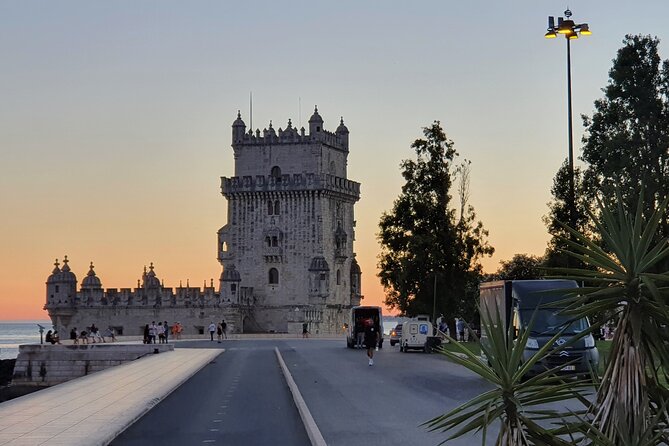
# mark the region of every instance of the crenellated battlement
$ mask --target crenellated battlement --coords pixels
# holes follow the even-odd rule
[[[313,134],[307,134],[303,126],[299,131],[295,128],[289,127],[284,130],[279,128],[277,133],[272,127],[262,130],[256,129],[255,133],[251,130],[243,135],[242,139],[233,141],[233,147],[248,146],[254,146],[277,145],[288,144],[292,145],[305,144],[312,144],[315,142],[321,142],[339,150],[348,151],[348,144],[344,137],[332,132],[326,130],[322,130]]]
[[[252,176],[234,177],[229,178],[225,177],[221,177],[221,191],[223,195],[227,197],[238,193],[261,192],[306,191],[317,191],[321,190],[334,192],[350,196],[358,200],[360,195],[360,183],[343,178],[328,174],[319,174],[309,173],[307,174],[295,174],[291,175],[285,174],[279,177],[258,175],[254,177]]]

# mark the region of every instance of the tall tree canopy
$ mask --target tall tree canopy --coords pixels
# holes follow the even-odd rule
[[[495,274],[496,278],[499,280],[526,280],[541,279],[544,275],[541,269],[542,267],[542,258],[536,256],[525,254],[515,254],[511,260],[507,261],[500,261],[500,266]]]
[[[600,190],[605,196],[614,197],[612,184],[618,184],[627,207],[634,210],[639,194],[639,185],[642,181],[646,190],[652,197],[644,214],[648,217],[658,203],[669,194],[669,60],[661,61],[658,51],[659,39],[648,36],[628,36],[623,41],[624,45],[618,52],[609,74],[609,84],[603,89],[604,97],[595,101],[595,111],[592,117],[582,116],[586,130],[582,158],[587,164],[584,180],[591,197]],[[665,213],[657,238],[669,235],[669,227]]]
[[[655,208],[669,193],[669,61],[661,61],[658,51],[659,39],[648,36],[627,36],[623,41],[623,47],[619,49],[609,74],[609,82],[603,90],[604,97],[595,101],[593,117],[582,115],[586,132],[583,138],[582,159],[585,163],[583,171],[575,170],[576,205],[576,230],[593,238],[599,238],[587,213],[597,194],[617,200],[613,191],[616,184],[627,208],[634,209],[639,195],[639,186],[643,182],[646,192],[653,198],[645,202],[644,216],[649,217]],[[561,267],[565,266],[580,267],[573,258],[570,262],[562,252],[567,248],[565,240],[567,233],[558,222],[570,222],[566,200],[568,196],[568,170],[564,164],[555,176],[552,191],[553,199],[549,204],[549,212],[544,221],[553,237],[549,243],[545,258],[546,266]],[[669,235],[669,223],[665,214],[655,237],[656,241]]]
[[[448,139],[439,122],[435,121],[432,125],[423,129],[425,139],[418,139],[410,146],[416,151],[416,160],[403,160],[400,166],[405,183],[391,211],[383,214],[380,220],[378,237],[381,247],[379,258],[379,276],[386,293],[385,304],[407,315],[432,314],[434,294],[436,287],[436,311],[450,318],[458,315],[472,318],[475,308],[479,277],[482,273],[479,261],[483,255],[492,255],[494,250],[487,242],[488,233],[476,218],[473,207],[465,203],[460,205],[461,213],[459,220],[451,203],[450,189],[453,183],[455,171],[454,160],[457,155],[453,142]],[[461,190],[461,197],[468,195]]]

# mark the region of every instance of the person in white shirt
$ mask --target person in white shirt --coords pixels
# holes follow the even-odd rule
[[[216,324],[212,323],[214,322],[212,321],[209,326],[208,328],[210,335],[210,340],[213,341],[214,339],[214,334],[216,331]]]

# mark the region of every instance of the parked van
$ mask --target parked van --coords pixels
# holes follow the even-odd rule
[[[574,320],[569,316],[562,313],[558,302],[565,297],[558,291],[577,288],[577,283],[572,280],[513,280],[482,283],[480,287],[480,304],[482,321],[499,314],[505,330],[511,323],[516,334],[520,328],[527,329],[530,321],[534,317],[533,326],[529,328],[531,332],[523,355],[526,360],[530,357],[563,328],[562,336],[555,343],[555,347],[570,344],[557,354],[549,355],[536,364],[529,374],[534,374],[563,365],[562,370],[566,372],[588,374],[591,368],[597,371],[599,356],[593,336],[589,334],[572,343],[568,342],[575,336],[589,329],[590,325],[586,317]],[[489,343],[488,335],[482,323],[481,336],[481,343]],[[482,354],[483,361],[488,359]]]
[[[432,348],[439,345],[439,339],[434,336],[434,330],[432,325],[428,316],[420,315],[415,318],[404,321],[402,327],[402,332],[400,340],[400,352],[406,352],[410,349],[420,349],[427,353],[431,352]]]
[[[376,325],[381,337],[379,341],[379,348],[382,348],[383,339],[384,333],[381,327],[382,321],[382,311],[381,307],[375,306],[356,306],[351,308],[350,316],[346,325],[347,338],[346,340],[348,348],[355,348],[358,344],[358,334],[364,336],[365,322],[366,320],[371,318]]]

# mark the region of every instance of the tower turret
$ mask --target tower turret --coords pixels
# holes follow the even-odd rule
[[[319,115],[317,106],[316,106],[313,114],[308,121],[309,125],[309,131],[311,136],[321,133],[323,130],[323,118]]]
[[[348,128],[347,128],[344,123],[343,118],[342,116],[340,120],[340,125],[336,128],[336,133],[340,138],[345,149],[348,150],[349,144],[349,132]]]
[[[241,114],[239,110],[238,112],[237,119],[233,122],[232,127],[232,145],[242,142],[244,135],[246,131],[246,126],[244,122],[241,118]]]
[[[71,270],[68,264],[69,261],[65,255],[63,262],[63,267],[59,269],[59,264],[56,258],[55,267],[51,274],[48,278],[46,283],[47,287],[47,306],[60,306],[67,305],[74,306],[76,297],[77,280],[75,275]]]

